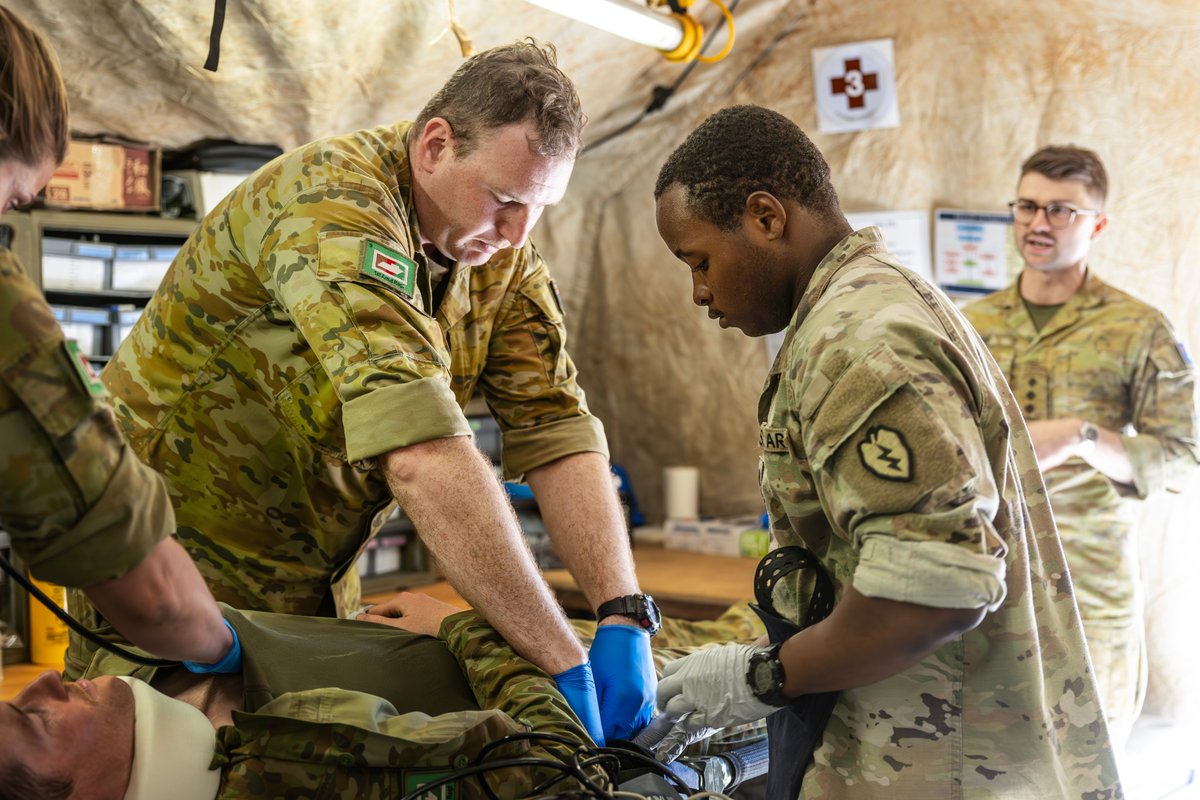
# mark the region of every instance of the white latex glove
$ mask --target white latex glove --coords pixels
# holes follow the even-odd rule
[[[761,648],[751,645],[731,643],[706,647],[681,659],[666,664],[658,685],[657,704],[663,713],[682,718],[677,725],[690,732],[752,722],[762,719],[780,709],[761,701],[754,695],[747,681],[749,657]]]
[[[656,759],[663,763],[668,764],[672,763],[680,757],[687,748],[694,744],[705,740],[719,732],[719,728],[703,726],[695,730],[691,730],[682,725],[683,719],[676,721],[671,730],[666,733],[654,751]],[[663,714],[663,718],[674,719]]]

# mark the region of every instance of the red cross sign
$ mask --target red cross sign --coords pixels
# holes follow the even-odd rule
[[[843,94],[847,97],[848,107],[852,109],[862,108],[865,104],[865,93],[869,91],[878,89],[877,73],[864,73],[858,58],[844,60],[844,72],[842,76],[832,77],[831,82],[832,93]]]

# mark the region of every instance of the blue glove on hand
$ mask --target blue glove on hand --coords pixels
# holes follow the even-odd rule
[[[657,679],[652,658],[649,633],[638,627],[621,624],[599,626],[588,656],[595,675],[601,717],[606,738],[630,739],[649,723],[654,711]]]
[[[601,717],[597,699],[595,682],[590,664],[586,662],[553,676],[558,688],[582,723],[590,736],[598,746],[603,746],[605,741],[600,721]]]
[[[241,672],[242,666],[242,655],[240,642],[236,632],[227,620],[223,622],[233,637],[233,643],[229,651],[219,662],[208,664],[189,661],[184,661],[183,664],[188,671],[199,674],[218,673],[227,674]]]

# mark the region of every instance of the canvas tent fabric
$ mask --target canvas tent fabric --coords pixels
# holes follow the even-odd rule
[[[1200,146],[1200,25],[1190,4],[1165,0],[1063,0],[1050,7],[1034,0],[944,0],[899,4],[885,0],[742,0],[737,9],[738,42],[726,61],[694,68],[668,63],[652,51],[516,0],[455,0],[458,19],[480,49],[531,35],[557,44],[562,65],[576,79],[590,120],[585,139],[596,144],[582,154],[565,202],[547,212],[534,237],[562,287],[574,355],[593,410],[605,420],[614,459],[626,467],[650,519],[661,513],[661,470],[668,464],[696,464],[701,470],[701,513],[722,515],[757,511],[755,409],[769,358],[762,341],[719,329],[691,303],[688,273],[663,247],[654,228],[652,188],[664,157],[710,112],[739,101],[772,106],[806,129],[828,157],[844,208],[857,211],[951,207],[1002,211],[1014,193],[1020,161],[1040,145],[1069,142],[1096,149],[1110,169],[1110,227],[1092,249],[1092,266],[1102,277],[1166,311],[1193,353],[1200,347]],[[204,73],[212,2],[5,0],[8,5],[46,31],[63,60],[77,131],[120,135],[175,148],[206,137],[292,146],[317,138],[412,116],[461,60],[444,0],[245,0],[229,5],[218,72]],[[1200,604],[1200,538],[1190,534],[1186,520],[1200,496],[1200,479],[1184,494],[1155,505],[1142,532],[1151,636],[1151,708],[1173,714],[1200,714],[1200,689],[1184,680],[1195,657],[1187,610]],[[876,38],[893,39],[901,123],[897,128],[845,134],[817,134],[812,81],[811,48]],[[666,107],[635,124],[656,86],[682,81]],[[711,28],[718,13],[700,1],[693,8]]]

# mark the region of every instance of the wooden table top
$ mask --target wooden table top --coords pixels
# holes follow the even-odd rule
[[[683,603],[709,606],[723,610],[732,604],[753,598],[753,579],[758,559],[711,555],[663,548],[658,546],[634,546],[633,553],[639,583],[643,591],[654,596],[661,608],[665,602]],[[578,591],[574,578],[566,569],[545,571],[544,576],[551,587],[558,591]]]

